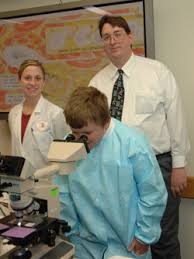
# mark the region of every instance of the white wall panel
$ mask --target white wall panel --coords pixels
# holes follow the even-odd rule
[[[52,5],[60,4],[60,0],[0,0],[0,12],[5,12],[18,10],[30,8],[45,6]]]
[[[193,117],[194,105],[193,99],[194,93],[194,53],[193,49],[194,43],[193,22],[194,6],[194,0],[189,0],[185,1],[181,0],[154,0],[155,41],[155,50],[156,58],[164,62],[173,72],[177,80],[180,90],[185,112],[191,145],[191,150],[188,168],[188,172],[190,175],[194,175],[194,115]],[[182,259],[194,259],[194,247],[193,243],[194,231],[194,226],[193,222],[194,216],[194,200],[182,199],[180,210],[180,229],[179,233],[182,253]]]

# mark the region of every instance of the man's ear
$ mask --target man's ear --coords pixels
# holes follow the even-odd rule
[[[128,34],[129,39],[130,43],[131,47],[134,42],[135,38],[133,33],[132,32]]]

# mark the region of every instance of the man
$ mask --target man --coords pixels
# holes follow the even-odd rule
[[[68,221],[72,229],[69,237],[71,242],[75,244],[76,252],[75,257],[81,259],[107,259],[115,255],[146,259],[151,258],[148,251],[150,244],[157,241],[160,235],[160,221],[166,205],[167,194],[164,182],[157,161],[153,152],[143,134],[133,129],[110,117],[108,104],[106,96],[95,88],[91,87],[79,87],[72,94],[65,108],[65,116],[75,138],[78,139],[84,134],[87,138],[90,151],[86,159],[78,162],[75,171],[67,176],[58,176],[55,181],[60,187],[61,217]]]
[[[120,119],[129,126],[135,126],[140,128],[147,136],[154,150],[159,163],[168,192],[168,201],[166,210],[161,223],[162,231],[161,237],[158,243],[152,247],[152,259],[181,259],[180,248],[178,237],[180,195],[186,186],[186,173],[185,169],[186,159],[186,155],[189,150],[189,144],[185,128],[185,123],[183,117],[180,97],[173,74],[164,65],[157,61],[134,55],[132,51],[133,38],[129,27],[127,23],[122,17],[104,15],[99,22],[99,31],[101,36],[105,51],[111,63],[94,76],[89,85],[97,88],[107,95],[110,107],[111,115]],[[122,70],[122,80],[124,87],[123,93],[124,99],[120,109],[115,116],[114,104],[111,100],[112,96],[114,82],[118,76],[118,69]]]

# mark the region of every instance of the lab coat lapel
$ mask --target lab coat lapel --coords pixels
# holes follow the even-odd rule
[[[21,142],[21,123],[22,111],[23,105],[22,103],[18,105],[18,109],[16,109],[13,115],[14,117],[12,121],[11,129],[12,128],[14,129],[12,134],[16,136],[13,136],[14,141],[12,143],[12,149],[14,154],[17,154],[24,157],[24,153],[23,146]]]
[[[31,154],[27,152],[29,151],[27,150],[31,150],[27,147],[30,145],[34,145],[32,144],[34,140],[33,129],[39,118],[41,113],[41,108],[43,104],[44,100],[45,99],[41,96],[36,106],[34,111],[31,116],[26,129],[23,141],[23,146],[25,151],[26,149],[25,155],[28,160],[31,161]],[[31,162],[34,167],[36,165],[33,165],[33,162]]]
[[[23,102],[19,107],[15,116],[15,120],[13,122],[14,125],[11,125],[16,128],[15,135],[16,133],[16,138],[14,139],[17,139],[19,143],[20,149],[22,149],[21,136],[21,120],[22,116]]]
[[[41,96],[35,108],[35,109],[32,114],[28,123],[25,133],[24,144],[29,141],[30,136],[31,137],[34,124],[36,123],[38,118],[39,118],[41,112],[41,108],[43,101],[43,97]],[[29,144],[28,142],[27,144]]]

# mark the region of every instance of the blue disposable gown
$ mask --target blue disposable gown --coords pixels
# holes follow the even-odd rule
[[[57,176],[56,182],[60,187],[61,217],[66,220],[71,225],[72,229],[69,235],[71,242],[75,244],[76,250],[76,258],[85,259],[106,259],[114,255],[126,256],[136,258],[146,259],[151,257],[148,253],[142,256],[136,256],[132,253],[129,253],[127,249],[134,237],[148,244],[152,244],[158,240],[160,236],[160,221],[165,208],[167,195],[166,190],[160,170],[154,154],[143,134],[133,129],[127,127],[118,121],[112,119],[112,125],[100,142],[91,151],[88,155],[87,159],[78,162],[76,170],[68,176]]]

